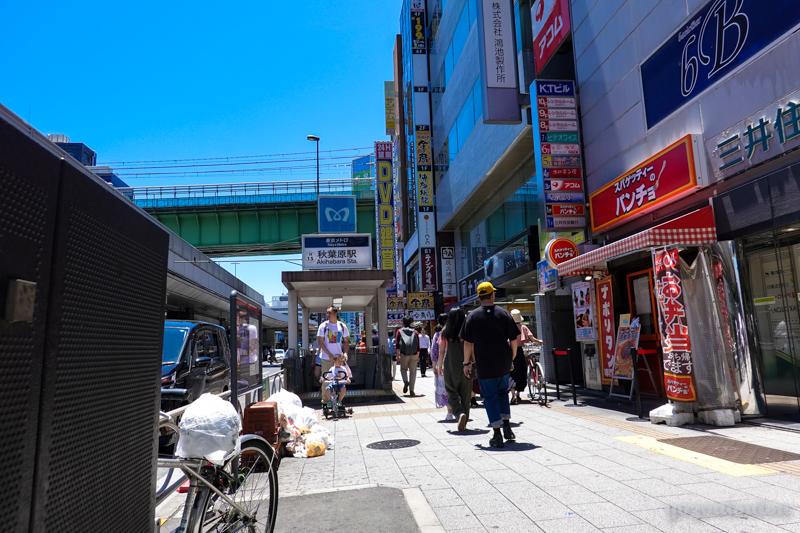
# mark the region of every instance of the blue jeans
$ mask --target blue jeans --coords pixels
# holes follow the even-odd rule
[[[481,394],[484,400],[484,405],[491,427],[500,427],[503,419],[510,419],[510,408],[508,396],[509,374],[499,378],[479,379]]]

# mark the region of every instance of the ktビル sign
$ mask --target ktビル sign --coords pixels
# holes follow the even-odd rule
[[[564,238],[559,238],[553,240],[548,243],[545,249],[545,259],[552,268],[556,268],[560,264],[566,261],[577,257],[579,253],[577,245],[572,240]]]

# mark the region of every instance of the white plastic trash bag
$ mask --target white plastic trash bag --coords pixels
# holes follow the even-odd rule
[[[231,403],[212,394],[207,393],[202,395],[189,406],[184,413],[179,425],[180,436],[176,449],[176,456],[184,458],[203,458],[217,465],[223,465],[228,458],[240,452],[239,435],[241,431],[241,420],[235,408]]]
[[[267,400],[277,402],[279,405],[284,404],[292,404],[299,408],[303,408],[302,402],[298,396],[286,390],[282,389],[272,394]]]

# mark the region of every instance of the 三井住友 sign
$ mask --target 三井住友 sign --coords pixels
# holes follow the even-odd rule
[[[767,4],[758,0],[711,0],[666,41],[641,67],[641,73],[647,125],[652,127],[683,105],[713,85],[727,74],[771,44],[800,22],[800,11],[796,0],[772,0]]]
[[[697,161],[697,139],[692,135],[687,135],[668,147],[590,195],[589,199],[592,232],[597,232],[614,226],[649,211],[665,202],[694,192],[696,188],[705,184],[705,179],[697,173],[703,168]]]
[[[304,270],[328,270],[351,269],[363,269],[372,267],[371,234],[354,234],[350,235],[332,234],[302,235],[302,265]]]

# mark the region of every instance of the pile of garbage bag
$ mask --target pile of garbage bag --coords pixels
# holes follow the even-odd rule
[[[281,427],[281,441],[285,443],[286,451],[295,457],[315,457],[323,455],[327,449],[332,449],[334,445],[333,438],[328,430],[317,421],[317,413],[313,409],[303,406],[298,396],[286,390],[281,390],[269,396],[268,401],[275,401],[278,407],[278,414]]]

